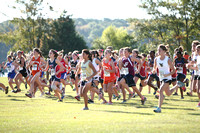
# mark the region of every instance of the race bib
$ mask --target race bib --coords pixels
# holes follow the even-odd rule
[[[164,78],[164,71],[159,71],[159,76],[160,78]]]
[[[104,71],[104,76],[106,77],[110,77],[110,72]]]
[[[129,73],[128,68],[124,68],[124,74],[127,75]]]
[[[32,68],[32,70],[37,70],[37,65],[35,63]]]
[[[183,67],[177,67],[177,73],[183,73]]]
[[[9,67],[11,66],[7,67],[8,72],[10,73],[11,71],[11,67]]]
[[[87,73],[81,73],[81,78],[82,80],[86,80],[87,75],[85,74]]]
[[[55,69],[51,69],[51,74],[52,76],[55,75]]]

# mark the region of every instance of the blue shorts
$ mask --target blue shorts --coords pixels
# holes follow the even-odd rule
[[[57,78],[55,75],[51,77],[51,81],[55,81],[60,82],[60,78]]]
[[[13,71],[8,73],[8,78],[14,79],[14,78],[16,74],[14,70]]]
[[[64,79],[65,80],[67,76],[67,75],[66,71],[65,73],[61,73],[61,78],[59,79]]]
[[[44,72],[42,70],[41,75],[40,77],[43,78]]]

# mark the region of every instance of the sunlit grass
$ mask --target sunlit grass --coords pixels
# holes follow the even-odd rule
[[[130,100],[126,104],[121,104],[122,100],[116,101],[114,99],[114,105],[103,105],[99,103],[103,102],[95,98],[95,103],[89,105],[89,111],[83,111],[82,108],[84,107],[82,98],[80,102],[73,98],[75,96],[75,92],[68,86],[66,90],[66,97],[63,103],[58,103],[56,98],[52,96],[39,97],[40,93],[38,90],[36,98],[30,99],[25,96],[26,90],[22,84],[22,92],[15,94],[10,92],[6,95],[0,90],[0,132],[70,132],[102,132],[166,132],[199,132],[200,113],[200,109],[196,107],[198,100],[196,93],[193,97],[184,96],[186,99],[180,99],[180,95],[176,96],[166,97],[162,109],[162,113],[156,114],[153,111],[154,107],[157,106],[158,100],[151,94],[147,94],[147,87],[144,88],[143,93],[148,99],[144,106],[141,104],[139,96]],[[0,78],[0,82],[8,85],[6,78]],[[106,99],[108,99],[107,94],[106,95]]]

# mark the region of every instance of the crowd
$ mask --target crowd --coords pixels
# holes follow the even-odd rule
[[[102,104],[113,105],[113,99],[117,100],[122,99],[122,103],[128,102],[127,100],[137,96],[141,97],[141,104],[144,105],[147,98],[141,94],[144,86],[148,86],[148,93],[151,93],[151,89],[153,89],[153,93],[158,100],[158,106],[153,112],[160,113],[164,98],[164,91],[167,96],[174,95],[178,95],[178,91],[180,87],[181,99],[185,99],[183,95],[186,91],[186,87],[188,87],[190,82],[189,92],[185,93],[189,96],[192,96],[196,91],[200,100],[200,41],[192,41],[192,54],[190,55],[180,46],[174,50],[174,56],[170,57],[168,46],[161,44],[158,46],[157,51],[151,51],[147,54],[141,53],[136,49],[131,50],[129,47],[122,48],[117,51],[110,46],[105,49],[93,50],[83,49],[82,52],[75,51],[64,54],[64,51],[57,51],[53,49],[49,50],[49,58],[45,59],[42,55],[41,51],[37,48],[34,48],[33,51],[26,54],[22,51],[17,51],[17,54],[10,53],[7,57],[7,63],[1,64],[0,69],[1,73],[6,69],[8,73],[8,78],[9,88],[0,82],[0,86],[7,94],[10,87],[12,93],[17,93],[21,92],[21,84],[24,84],[26,89],[29,88],[28,93],[24,94],[30,98],[34,98],[37,91],[41,91],[41,96],[46,95],[53,95],[58,98],[58,102],[62,102],[65,97],[65,89],[68,84],[76,93],[75,99],[79,101],[82,96],[84,100],[84,106],[83,110],[88,110],[88,103],[94,103],[95,94],[97,94],[99,100],[102,100]],[[108,93],[108,99],[105,100],[104,93]],[[189,75],[190,79],[186,78],[187,73]],[[45,92],[45,87],[49,90]],[[200,107],[200,101],[197,106]],[[173,87],[170,88],[171,83]]]

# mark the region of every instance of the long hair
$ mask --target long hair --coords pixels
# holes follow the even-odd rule
[[[84,49],[81,51],[88,55],[89,60],[93,61],[92,60],[92,58],[91,54],[88,49]]]
[[[39,57],[43,57],[42,53],[39,48],[34,48],[33,51],[35,51],[41,56]]]

